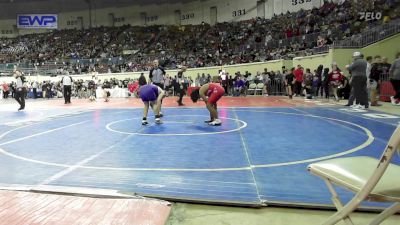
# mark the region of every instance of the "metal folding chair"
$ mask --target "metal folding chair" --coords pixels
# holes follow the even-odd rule
[[[252,92],[254,96],[256,93],[257,84],[253,83],[252,82],[249,86],[249,88],[247,90],[247,94],[250,94]]]
[[[371,221],[370,225],[377,225],[400,210],[400,166],[390,163],[396,152],[400,153],[400,125],[394,132],[389,141],[380,159],[376,159],[371,157],[353,157],[339,158],[323,161],[309,165],[308,169],[311,173],[324,179],[332,196],[332,200],[338,211],[324,222],[323,225],[332,225],[342,220],[349,225],[354,225],[349,215],[364,201],[387,202],[393,202],[393,204],[378,215]],[[342,204],[338,195],[334,188],[334,184],[350,190],[357,194],[345,205]]]
[[[260,94],[265,94],[263,92],[264,84],[262,83],[258,83],[256,89],[255,88],[255,93],[256,95],[259,91]]]

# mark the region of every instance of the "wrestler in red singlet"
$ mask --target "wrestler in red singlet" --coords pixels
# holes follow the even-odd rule
[[[200,89],[192,91],[191,96],[191,98],[193,102],[197,102],[199,98],[202,98],[206,104],[206,106],[210,113],[210,120],[209,120],[204,121],[210,125],[215,126],[221,125],[221,119],[220,121],[218,117],[217,104],[218,100],[223,96],[225,92],[223,87],[216,83],[208,83],[203,85]]]
[[[223,87],[218,84],[213,83],[209,83],[208,85],[208,89],[206,94],[208,97],[208,102],[211,104],[216,104],[219,99],[223,96],[225,92]]]

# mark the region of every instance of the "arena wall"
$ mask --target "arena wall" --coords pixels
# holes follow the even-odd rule
[[[344,68],[344,67],[352,62],[352,55],[354,51],[359,51],[363,53],[365,57],[370,56],[374,57],[375,55],[379,55],[383,57],[387,57],[390,64],[395,60],[395,56],[400,50],[400,45],[397,43],[400,43],[400,34],[397,35],[393,36],[381,41],[361,49],[334,49],[332,59],[337,63],[340,68]]]
[[[346,70],[344,69],[346,65],[352,64],[352,56],[353,52],[358,51],[362,52],[365,57],[370,56],[374,57],[375,55],[379,55],[383,57],[387,57],[390,64],[395,60],[395,56],[400,50],[400,45],[397,44],[400,43],[400,34],[397,35],[393,36],[386,39],[370,45],[366,47],[359,49],[354,48],[338,49],[330,49],[329,53],[304,57],[298,57],[293,59],[293,66],[301,65],[305,68],[315,69],[318,65],[322,64],[325,67],[331,68],[332,62],[336,62],[339,67],[343,70],[346,75],[348,75]]]
[[[83,0],[76,6],[77,0],[69,4],[67,0],[60,6],[52,5],[47,1],[31,3],[27,2],[23,3],[4,4],[0,4],[1,11],[7,14],[7,18],[0,16],[0,37],[10,37],[37,32],[46,32],[48,30],[16,29],[16,13],[54,13],[58,14],[59,22],[59,29],[77,29],[104,26],[119,26],[127,24],[136,25],[182,25],[206,23],[212,23],[211,12],[211,7],[216,7],[216,22],[231,22],[235,21],[246,20],[257,17],[263,17],[270,18],[275,14],[297,11],[301,9],[311,9],[313,6],[318,7],[322,5],[322,0],[253,0],[200,0],[183,3],[154,5],[156,4],[144,5],[128,5],[103,8],[104,7],[96,5],[96,1],[92,1],[91,11]],[[12,31],[12,33],[8,32],[1,32],[2,31]]]
[[[298,57],[294,58],[292,62],[294,67],[297,67],[297,65],[301,65],[304,69],[309,68],[310,68],[312,72],[315,69],[320,65],[323,65],[325,69],[327,67],[331,68],[332,58],[332,48],[329,53],[323,54],[314,55],[310,56],[302,57]]]
[[[226,70],[229,74],[233,76],[236,72],[240,71],[242,74],[247,71],[254,75],[258,72],[263,72],[265,67],[270,71],[274,71],[281,70],[283,65],[288,68],[292,66],[291,60],[274,60],[272,61],[256,63],[242,64],[224,66],[201,68],[193,68],[189,69],[185,72],[185,76],[191,77],[193,80],[199,74],[209,74],[212,76],[217,76],[220,70]],[[98,78],[102,80],[112,78],[123,79],[127,78],[134,79],[138,78],[142,72],[130,72],[128,73],[97,74]],[[27,75],[28,80],[35,81],[41,81],[45,80],[58,81],[61,79],[61,76],[56,77],[42,76],[31,76]],[[73,79],[79,79],[88,80],[92,79],[93,74],[85,74],[83,75],[73,75]],[[177,74],[178,70],[167,70],[166,73],[173,77]],[[5,81],[9,82],[15,80],[11,77],[1,77],[0,82]],[[148,71],[144,71],[145,76],[148,77]]]

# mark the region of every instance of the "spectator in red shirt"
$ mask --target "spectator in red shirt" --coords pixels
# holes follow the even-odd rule
[[[299,66],[298,64],[297,69],[295,69],[293,73],[294,73],[295,79],[295,85],[294,87],[295,95],[300,95],[301,93],[302,86],[304,73],[302,68],[300,64]]]
[[[328,76],[329,78],[329,83],[332,88],[333,93],[336,101],[339,101],[338,94],[338,88],[342,85],[344,78],[344,77],[337,65],[335,61],[333,64],[332,62],[332,71],[330,72]]]
[[[7,83],[5,82],[4,81],[2,85],[3,93],[3,98],[6,99],[8,98],[9,92],[9,87]]]
[[[293,37],[293,32],[291,28],[289,26],[285,32],[286,32],[286,37],[289,38]]]

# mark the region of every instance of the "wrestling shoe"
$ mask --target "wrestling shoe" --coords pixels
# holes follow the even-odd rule
[[[209,123],[208,124],[212,126],[219,126],[223,123],[218,119],[215,119],[215,120]]]
[[[392,96],[390,97],[391,103],[392,105],[396,105],[396,98],[395,100],[394,96]]]
[[[163,123],[160,118],[156,118],[155,121],[156,124],[162,124]]]

